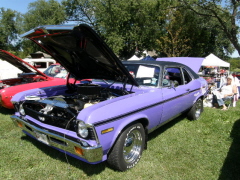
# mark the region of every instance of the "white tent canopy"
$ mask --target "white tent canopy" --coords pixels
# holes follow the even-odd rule
[[[219,58],[213,54],[212,53],[209,55],[203,60],[202,65],[203,66],[213,66],[226,67],[230,67],[230,63],[224,61]]]
[[[140,58],[139,58],[135,55],[133,55],[129,60],[128,58],[129,61],[136,60],[140,60]]]

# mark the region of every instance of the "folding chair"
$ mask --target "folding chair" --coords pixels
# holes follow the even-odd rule
[[[230,107],[236,107],[236,98],[238,94],[236,92],[235,94],[231,96],[231,98],[224,100],[224,102],[227,107],[228,110]]]

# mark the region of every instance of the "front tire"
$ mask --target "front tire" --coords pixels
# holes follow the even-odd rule
[[[187,115],[188,119],[192,120],[196,120],[200,118],[200,116],[203,111],[203,102],[201,98],[199,98],[194,104],[190,110]]]
[[[135,166],[137,164],[141,157],[145,142],[145,134],[144,129],[141,123],[137,123],[127,127],[120,135],[115,144],[108,157],[107,161],[110,166],[120,171],[124,171]]]

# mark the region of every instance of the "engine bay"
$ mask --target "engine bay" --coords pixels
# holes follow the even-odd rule
[[[68,95],[60,95],[46,98],[40,101],[48,104],[55,104],[51,106],[63,106],[63,104],[67,104],[68,107],[72,109],[74,113],[77,113],[83,109],[88,107],[90,106],[106,100],[111,99],[127,94],[129,94],[130,93],[119,89],[105,88],[100,86],[100,85],[93,84],[83,85],[81,84],[76,87],[76,92],[72,94]],[[44,108],[40,111],[46,114],[49,108]]]
[[[8,88],[9,87],[18,85],[22,84],[26,84],[34,82],[46,81],[44,80],[47,79],[42,76],[33,74],[25,73],[23,74],[19,74],[17,78],[13,78],[4,80],[0,80],[0,89]]]
[[[53,125],[58,127],[70,129],[74,130],[74,120],[78,113],[85,108],[86,108],[95,104],[121,96],[131,93],[121,89],[117,89],[106,87],[101,87],[100,85],[92,84],[80,84],[76,86],[75,92],[71,94],[66,93],[65,95],[57,95],[44,98],[37,96],[26,96],[21,106],[24,110],[25,114],[31,116],[36,119],[46,124]]]

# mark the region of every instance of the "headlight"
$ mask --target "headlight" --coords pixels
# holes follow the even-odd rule
[[[19,113],[24,116],[25,116],[25,111],[22,104],[19,106]]]
[[[83,138],[84,138],[88,137],[89,133],[87,126],[83,121],[79,121],[78,124],[78,130],[77,130],[79,135]]]

